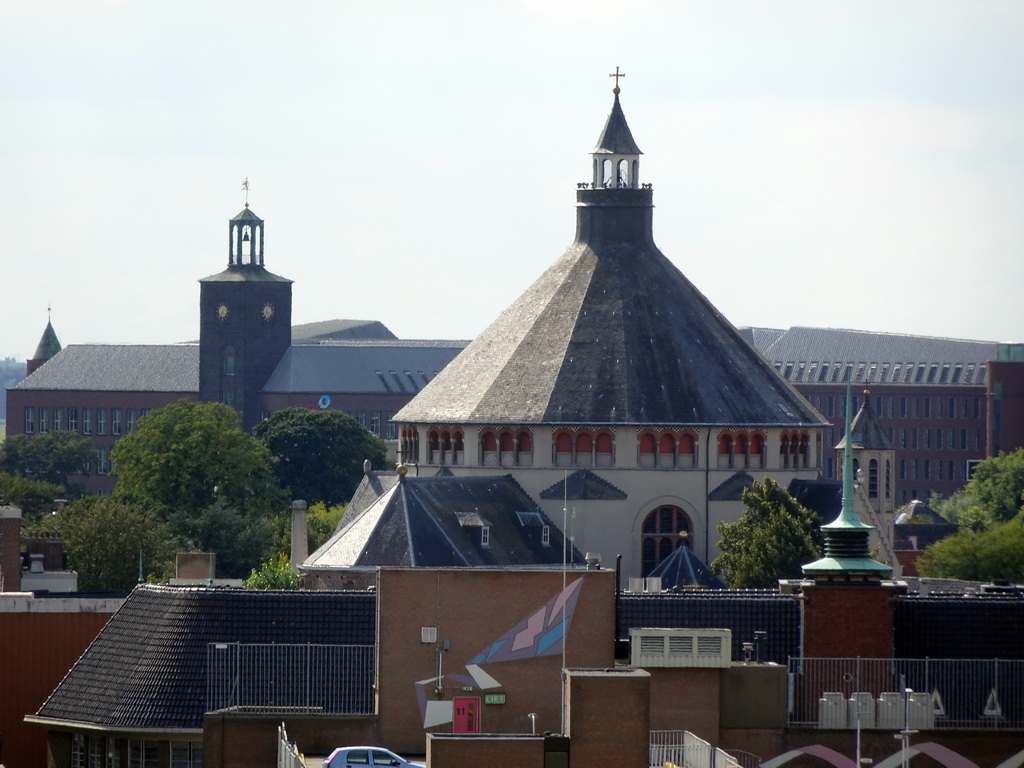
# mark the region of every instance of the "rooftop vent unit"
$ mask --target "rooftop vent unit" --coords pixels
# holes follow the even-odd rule
[[[630,630],[631,650],[631,665],[635,667],[725,668],[731,667],[732,638],[730,629],[681,628],[670,629],[658,628],[639,628]]]

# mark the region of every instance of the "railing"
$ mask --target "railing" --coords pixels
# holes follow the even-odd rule
[[[687,731],[677,730],[650,731],[649,765],[654,768],[739,768],[741,764],[731,755],[720,749],[714,748],[706,741]]]
[[[374,647],[370,645],[313,645],[210,643],[207,652],[207,711],[231,708],[263,712],[291,712],[307,714],[373,714]]]
[[[278,737],[277,768],[306,768],[303,757],[299,752],[295,743],[288,740],[284,722],[278,728]]]
[[[1002,730],[1024,729],[1024,661],[1010,660],[793,658],[789,663],[788,688],[788,727],[855,728],[897,730],[907,726],[918,729]]]

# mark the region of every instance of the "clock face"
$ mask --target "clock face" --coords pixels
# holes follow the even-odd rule
[[[262,318],[266,321],[268,321],[272,319],[274,315],[274,308],[273,303],[267,302],[263,304],[261,311]]]
[[[227,318],[229,314],[229,310],[227,304],[221,303],[217,308],[216,313],[218,319],[223,321]]]

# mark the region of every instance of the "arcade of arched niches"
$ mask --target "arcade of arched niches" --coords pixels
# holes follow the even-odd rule
[[[440,466],[504,467],[573,467],[662,469],[785,470],[820,468],[821,433],[804,430],[738,429],[719,428],[714,433],[714,448],[705,449],[709,456],[707,466],[701,460],[701,434],[694,428],[662,428],[561,426],[547,427],[504,425],[473,427],[446,425],[415,426],[407,424],[401,428],[399,454],[403,462]],[[621,451],[623,439],[628,434],[626,454]]]

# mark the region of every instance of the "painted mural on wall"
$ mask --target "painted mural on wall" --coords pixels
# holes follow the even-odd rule
[[[415,691],[424,728],[453,723],[455,714],[453,701],[432,700],[432,695],[440,689],[445,680],[473,690],[487,690],[501,687],[501,683],[480,665],[517,661],[562,653],[564,641],[567,635],[582,584],[582,579],[576,579],[548,601],[502,635],[487,645],[464,664],[465,673],[442,673],[441,666],[442,653],[438,654],[438,675],[415,683]]]

